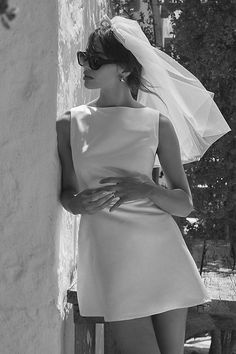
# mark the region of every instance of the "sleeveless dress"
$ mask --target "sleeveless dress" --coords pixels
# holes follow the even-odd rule
[[[189,307],[211,301],[199,273],[196,265],[187,247],[180,231],[172,216],[159,208],[148,199],[142,199],[123,204],[113,212],[106,208],[92,215],[82,215],[80,221],[78,244],[77,275],[77,296],[81,316],[95,316],[104,317],[105,321],[127,320],[151,315],[179,308]],[[136,172],[144,174],[151,178],[158,142],[159,112],[149,107],[138,108],[124,107],[93,107],[86,104],[71,108],[71,146],[73,163],[80,190],[102,186],[98,181],[103,178],[113,176],[123,176]]]

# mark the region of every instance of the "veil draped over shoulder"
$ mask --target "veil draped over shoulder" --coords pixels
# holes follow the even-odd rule
[[[118,16],[116,16],[111,19],[105,15],[101,21],[101,24],[112,28],[114,34],[119,42],[125,47],[130,50],[142,66],[142,79],[149,89],[158,95],[152,94],[139,90],[137,100],[142,104],[155,109],[159,111],[170,119],[175,129],[180,144],[181,158],[183,164],[199,160],[210,146],[218,139],[231,130],[221,113],[213,99],[214,93],[207,91],[198,79],[193,74],[164,52],[152,46],[143,32],[137,21]],[[156,159],[155,166],[160,166],[158,159]]]

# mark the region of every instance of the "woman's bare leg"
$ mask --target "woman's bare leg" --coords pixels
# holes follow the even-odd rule
[[[186,327],[186,323],[188,308],[181,308],[154,315],[152,317],[153,325],[159,347],[162,354],[183,354],[184,352],[185,331]]]
[[[118,350],[119,354],[161,354],[161,353],[158,347],[157,341],[154,330],[151,317],[149,316],[130,320],[110,322],[110,325],[112,336]]]

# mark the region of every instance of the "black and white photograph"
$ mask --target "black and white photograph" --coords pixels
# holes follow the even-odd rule
[[[236,0],[0,0],[0,273],[0,354],[236,354]]]

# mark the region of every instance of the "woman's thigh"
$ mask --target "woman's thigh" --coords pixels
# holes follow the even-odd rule
[[[109,324],[111,329],[112,336],[119,353],[124,354],[160,354],[160,351],[158,347],[157,341],[154,330],[151,317],[149,316],[130,320],[110,322]]]
[[[158,314],[152,316],[153,325],[159,347],[162,354],[184,354],[184,345],[185,337],[186,323],[188,308],[180,308],[177,309]]]

